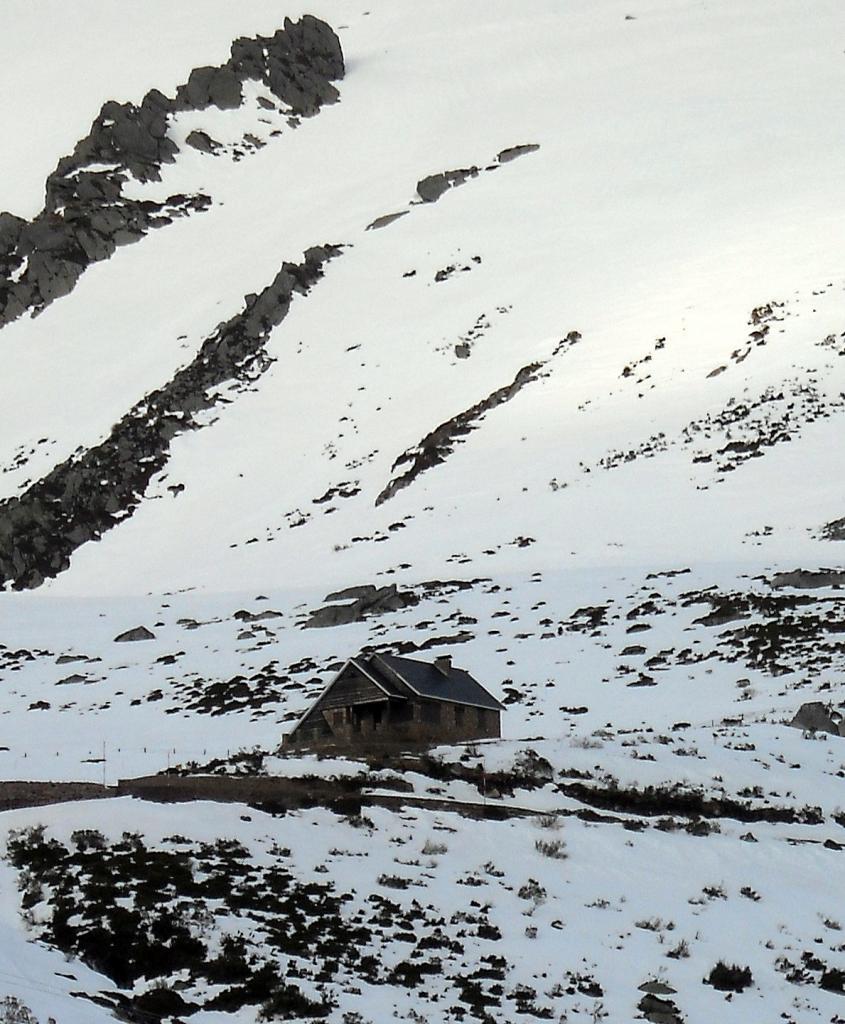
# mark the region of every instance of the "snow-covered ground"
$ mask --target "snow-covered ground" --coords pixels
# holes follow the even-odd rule
[[[133,514],[72,554],[70,568],[31,592],[0,592],[0,779],[107,781],[275,746],[340,664],[367,644],[424,658],[448,652],[506,703],[502,742],[481,744],[464,762],[500,772],[529,747],[553,766],[554,782],[490,799],[550,813],[585,809],[564,783],[691,792],[771,808],[819,808],[818,825],[723,820],[707,835],[564,818],[565,861],[541,853],[546,831],[533,821],[475,821],[425,809],[369,809],[363,829],[318,809],[277,819],[237,806],[152,807],[125,800],[5,813],[3,832],[40,823],[63,841],[75,830],[138,831],[151,849],[177,831],[194,844],[235,837],[266,867],[272,842],[291,848],[286,869],[353,895],[341,914],[351,921],[375,892],[456,930],[476,899],[501,939],[467,938],[420,987],[362,981],[347,962],[324,984],[334,1022],[450,1019],[462,1005],[457,977],[503,987],[485,1012],[505,1021],[528,1006],[555,1019],[631,1020],[649,979],[668,982],[683,1020],[839,1020],[845,996],[819,988],[820,969],[791,969],[808,951],[833,971],[845,968],[836,898],[843,882],[845,738],[806,738],[786,725],[804,701],[845,702],[841,574],[845,508],[845,296],[843,143],[835,128],[845,86],[845,9],[833,0],[625,0],[320,3],[109,4],[106,0],[7,0],[0,11],[4,50],[0,136],[0,207],[33,218],[42,205],[44,180],[109,99],[138,101],[153,86],[170,95],[195,67],[223,62],[235,37],[269,33],[309,11],[337,30],[347,64],[338,102],[299,122],[250,82],[240,109],[171,113],[167,132],[181,150],[156,183],[126,182],[130,201],[203,193],[213,202],[87,268],[70,294],[0,329],[0,512],[53,470],[106,440],[113,425],[195,358],[204,340],[312,245],[344,246],[268,339],[269,365],[246,386],[220,386],[219,401],[178,437]],[[114,982],[37,944],[22,927],[14,869],[5,864],[0,930],[0,988],[30,1004],[40,1023],[107,1019],[108,1011],[66,994],[112,990]],[[303,628],[333,590],[395,584],[406,607],[330,628]],[[265,771],[287,775],[359,773],[357,762],[266,757]],[[751,967],[754,984],[729,999],[700,981],[719,960]],[[475,785],[406,773],[417,795],[478,801]],[[428,204],[415,191],[425,176],[474,166],[479,172]],[[387,973],[412,950],[386,926],[371,947]],[[196,1024],[256,1020],[250,1008],[195,1012]],[[215,156],[184,143],[198,129],[222,145]],[[220,929],[261,937],[256,921],[226,921]],[[547,893],[535,904],[516,895],[532,877]],[[140,625],[153,639],[115,642]],[[498,156],[512,146],[538,146],[511,160]],[[378,880],[407,875],[407,890]],[[684,940],[690,957],[667,957]]]

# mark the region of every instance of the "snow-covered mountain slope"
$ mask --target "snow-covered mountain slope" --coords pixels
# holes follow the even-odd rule
[[[267,773],[357,775],[360,764],[271,757],[280,739],[344,659],[364,647],[425,656],[447,651],[505,702],[504,741],[440,756],[500,773],[533,748],[551,767],[543,786],[490,800],[561,815],[610,808],[618,822],[565,819],[566,862],[542,852],[539,825],[465,820],[443,811],[368,809],[363,832],[326,809],[275,820],[242,808],[148,808],[126,801],[9,812],[4,831],[41,823],[70,850],[75,829],[102,830],[101,857],[134,830],[149,852],[179,832],[201,878],[217,838],[243,842],[261,878],[244,906],[225,905],[200,885],[189,896],[203,912],[185,926],[213,960],[225,932],[248,934],[256,972],[270,949],[294,978],[306,952],[273,947],[252,913],[279,844],[294,877],[357,893],[328,912],[340,944],[365,925],[382,973],[331,953],[275,1007],[297,1019],[325,1010],[331,1020],[509,1019],[522,1012],[559,1019],[747,1019],[838,1020],[843,949],[832,895],[842,883],[843,738],[805,739],[787,724],[806,700],[843,705],[845,314],[843,144],[834,128],[845,85],[845,16],[833,0],[592,2],[320,3],[106,4],[10,1],[0,11],[9,57],[0,69],[2,137],[20,140],[0,157],[0,344],[0,780],[107,781],[183,765],[207,766],[253,748]],[[273,984],[200,1010],[220,991],[194,968],[130,977],[75,939],[91,922],[49,932],[64,895],[46,876],[27,931],[61,952],[25,946],[16,896],[3,901],[2,980],[42,1018],[96,1020],[109,1009],[67,998],[62,953],[82,959],[70,972],[88,994],[122,988],[123,1012],[155,1014],[155,1003],[124,1003],[163,982],[185,995],[179,1015],[202,1024],[255,1019]],[[404,967],[407,924],[375,934],[371,908],[417,918],[413,898],[451,951],[424,1006]],[[419,776],[402,769],[418,798],[480,799],[467,779]],[[730,999],[700,982],[720,960],[751,967],[754,985]],[[448,855],[420,854],[431,832],[455,828]],[[407,890],[391,883],[397,856],[414,875]],[[516,895],[531,877],[547,891],[543,902]],[[676,815],[691,828],[653,828],[657,814]],[[148,883],[127,875],[121,907]],[[474,933],[483,916],[502,934],[493,941]],[[638,990],[648,979],[668,982],[676,994]],[[690,957],[665,955],[683,939]],[[147,639],[116,640],[141,626]]]

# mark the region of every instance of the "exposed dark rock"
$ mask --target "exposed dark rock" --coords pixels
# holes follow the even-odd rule
[[[114,642],[129,642],[155,639],[155,634],[147,628],[143,626],[138,626],[123,632],[114,638]]]
[[[238,75],[229,67],[225,65],[221,67],[201,67],[192,70],[187,83],[178,88],[174,105],[175,109],[201,110],[213,105],[220,109],[237,109],[242,101],[242,82]]]
[[[500,164],[506,163],[524,155],[537,151],[540,147],[539,144],[523,144],[504,149],[498,154],[497,159]]]
[[[845,623],[841,609],[842,597],[789,592],[800,585],[806,589],[834,584],[829,571],[824,573],[780,573],[769,581],[773,588],[771,592],[721,592],[714,590],[680,595],[683,606],[705,602],[713,609],[712,613],[695,621],[699,624],[720,626],[733,620],[743,620],[743,625],[722,630],[716,639],[717,649],[706,655],[733,662],[741,659],[749,668],[765,670],[774,677],[798,670],[811,671],[845,665]],[[691,648],[676,654],[677,663],[688,664],[703,659],[704,655],[695,655]]]
[[[834,541],[845,541],[845,517],[832,521],[828,523],[822,528],[821,533],[822,539]]]
[[[374,585],[370,584],[349,587],[339,591],[333,592],[326,596],[325,600],[329,602],[350,601],[362,599],[372,599],[380,590]]]
[[[395,583],[380,589],[370,585],[350,588],[327,596],[326,601],[350,601],[345,604],[330,604],[315,610],[303,624],[303,628],[316,628],[329,627],[361,621],[368,616],[401,609],[419,603],[419,597],[410,591],[399,591]]]
[[[417,184],[417,193],[424,202],[435,202],[443,194],[447,191],[450,186],[445,174],[440,174],[432,175],[422,179]]]
[[[475,429],[489,411],[509,401],[527,385],[539,377],[548,360],[530,364],[521,368],[511,383],[498,389],[470,408],[439,425],[421,440],[418,445],[406,451],[395,460],[392,467],[394,471],[406,464],[411,464],[401,475],[392,478],[376,499],[376,506],[387,500],[398,491],[412,483],[422,472],[444,462],[463,438]],[[573,330],[555,350],[555,355],[580,341],[581,335]]]
[[[344,62],[339,42],[331,27],[308,14],[295,24],[289,21],[271,37],[235,40],[229,61],[219,68],[195,68],[173,99],[154,89],[148,92],[140,104],[105,102],[88,135],[78,142],[72,154],[61,158],[45,185],[45,207],[31,222],[0,212],[0,327],[28,311],[37,312],[72,290],[88,265],[109,258],[119,246],[137,241],[152,229],[172,223],[174,218],[207,209],[212,200],[206,195],[172,195],[163,203],[126,198],[122,190],[130,177],[142,182],[160,181],[162,165],[174,162],[179,149],[168,133],[167,116],[178,111],[238,107],[242,99],[242,84],[247,78],[261,81],[298,116],[309,116],[339,96],[332,82],[344,76]],[[191,146],[213,153],[216,144],[205,132],[193,131],[187,141]]]
[[[823,568],[816,571],[811,571],[798,569],[790,572],[782,572],[774,574],[769,581],[770,585],[775,588],[813,589],[825,587],[837,586],[845,584],[845,570],[838,570]]]
[[[845,736],[845,716],[831,705],[818,701],[803,703],[789,724],[793,727],[812,732],[824,732],[832,735]]]
[[[241,388],[262,374],[271,363],[264,348],[271,332],[287,315],[294,293],[306,294],[322,275],[323,264],[341,252],[336,245],[310,248],[301,264],[284,263],[273,281],[259,293],[246,296],[244,309],[219,327],[204,341],[196,357],[167,384],[146,396],[114,426],[107,439],[95,447],[75,454],[21,494],[0,502],[0,589],[10,584],[16,589],[30,589],[67,569],[72,552],[134,513],[151,479],[165,466],[173,437],[200,426],[194,414],[217,404],[211,393],[225,382]]]
[[[206,132],[199,130],[195,130],[190,132],[186,138],[186,144],[199,151],[213,155],[220,147],[220,143],[210,137]]]
[[[417,184],[417,193],[422,200],[428,203],[437,201],[443,194],[451,188],[462,184],[472,177],[476,177],[479,173],[479,168],[475,166],[469,168],[452,170],[428,176],[420,180]]]
[[[69,685],[88,682],[86,677],[78,673],[74,673],[56,682],[56,685]]]
[[[642,1012],[644,1019],[654,1024],[683,1024],[683,1019],[677,1006],[667,995],[674,994],[674,990],[661,983],[647,983],[639,988],[645,993],[638,1004],[638,1009]]]
[[[409,210],[405,210],[396,213],[388,214],[377,217],[374,221],[367,225],[366,230],[376,230],[388,226],[407,214]]]

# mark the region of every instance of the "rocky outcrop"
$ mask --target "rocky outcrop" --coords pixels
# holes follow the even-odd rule
[[[511,161],[525,155],[535,152],[540,148],[538,144],[531,143],[512,146],[500,151],[497,157],[498,163],[503,164]]]
[[[118,635],[114,638],[114,642],[120,643],[127,642],[135,642],[155,639],[155,634],[145,626],[137,626],[123,632]]]
[[[68,568],[71,554],[80,546],[95,539],[134,512],[153,476],[165,466],[173,437],[199,427],[195,414],[220,402],[212,393],[223,384],[241,388],[261,374],[271,364],[264,348],[272,330],[285,318],[295,293],[304,294],[320,279],[325,262],[341,252],[335,245],[308,249],[301,264],[284,263],[272,283],[257,294],[246,296],[244,309],[219,327],[203,343],[195,359],[163,387],[147,395],[115,425],[103,443],[70,457],[20,495],[0,502],[0,588],[31,589]]]
[[[465,183],[469,178],[478,177],[479,169],[476,165],[469,168],[452,170],[428,176],[420,180],[417,184],[416,191],[422,201],[429,203],[437,201],[447,190]]]
[[[153,88],[139,104],[106,102],[87,136],[78,142],[72,154],[61,159],[46,183],[45,208],[31,221],[0,212],[0,328],[28,311],[39,312],[56,299],[69,293],[89,264],[108,259],[118,247],[137,241],[148,232],[190,213],[207,209],[212,200],[207,195],[170,195],[164,203],[131,199],[123,191],[130,178],[140,182],[160,181],[162,165],[175,162],[179,149],[168,133],[168,117],[185,110],[230,109],[241,105],[244,80],[262,81],[279,101],[299,117],[311,116],[339,96],[332,82],[344,76],[344,61],[339,41],[329,25],[307,15],[295,24],[289,20],[272,36],[235,40],[226,65],[194,69],[172,99]],[[214,152],[214,140],[197,130],[187,139],[191,146]]]
[[[822,568],[817,570],[809,570],[797,569],[792,571],[775,573],[768,581],[773,588],[815,589],[845,585],[845,570],[837,569]]]
[[[464,437],[476,429],[489,411],[509,401],[527,385],[540,377],[541,372],[550,359],[526,365],[519,370],[510,384],[498,389],[471,407],[439,425],[421,440],[419,444],[401,454],[391,466],[394,471],[407,464],[408,469],[391,479],[375,500],[376,506],[390,499],[398,491],[410,485],[422,472],[444,462]],[[579,341],[581,337],[580,332],[572,331],[557,346],[551,358],[566,350]]]
[[[434,203],[445,193],[452,188],[458,187],[470,179],[478,177],[481,171],[478,166],[474,165],[469,167],[449,170],[427,176],[419,180],[416,187],[416,192],[422,202],[427,203]],[[524,155],[535,152],[540,148],[538,144],[531,144],[514,145],[503,150],[497,155],[495,162],[483,168],[486,172],[495,170],[500,166]]]
[[[845,517],[832,521],[828,523],[822,528],[821,533],[822,539],[834,541],[845,541]]]
[[[303,624],[303,628],[318,628],[329,627],[361,621],[370,616],[398,610],[418,603],[420,598],[411,591],[399,591],[395,583],[384,587],[378,588],[373,585],[356,586],[330,594],[324,599],[328,602],[341,602],[324,606],[313,611]]]
[[[821,732],[836,736],[845,736],[845,716],[830,704],[825,704],[819,701],[803,703],[789,724],[793,727],[812,733]]]
[[[646,982],[639,986],[639,991],[644,993],[638,1004],[638,1008],[642,1014],[643,1018],[653,1024],[683,1024],[683,1018],[678,1008],[670,996],[676,995],[676,990],[662,981],[655,980]]]

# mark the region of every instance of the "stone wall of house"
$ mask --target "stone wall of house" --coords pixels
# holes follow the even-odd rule
[[[372,752],[423,748],[442,743],[459,743],[477,739],[498,738],[500,734],[500,711],[476,708],[445,701],[419,701],[357,709],[335,708],[327,712],[331,729],[329,734],[303,730],[285,743],[288,749],[350,750]]]

